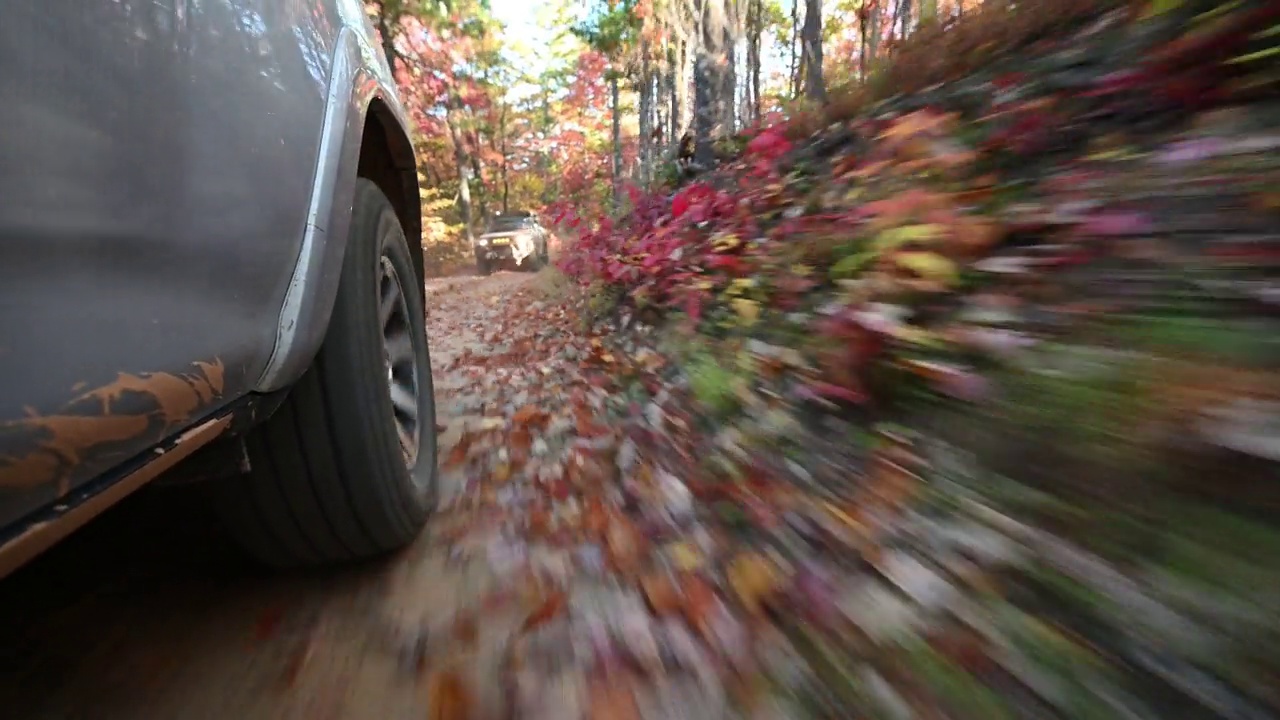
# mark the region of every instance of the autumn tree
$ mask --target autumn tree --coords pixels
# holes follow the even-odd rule
[[[596,6],[594,14],[587,21],[580,23],[573,28],[574,34],[581,38],[590,48],[599,52],[609,60],[610,67],[607,75],[610,91],[610,98],[612,133],[612,175],[613,197],[616,206],[621,200],[623,151],[621,133],[620,82],[627,73],[634,51],[640,25],[640,18],[636,15],[634,0],[622,0],[617,2]]]
[[[802,61],[805,97],[811,101],[820,102],[826,99],[826,91],[823,76],[823,57],[821,0],[805,0],[805,12],[804,23],[801,31]]]

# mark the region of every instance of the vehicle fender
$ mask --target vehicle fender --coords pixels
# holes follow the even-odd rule
[[[391,73],[381,52],[372,46],[355,23],[365,18],[353,18],[341,28],[335,43],[321,135],[303,241],[280,310],[273,352],[254,388],[256,392],[273,392],[289,386],[304,374],[324,339],[336,296],[346,247],[364,130],[369,113],[376,112],[388,135],[386,139],[397,170],[413,181],[412,209],[418,210],[415,160],[406,129],[405,116],[397,98]],[[421,233],[419,228],[404,228],[409,238]]]

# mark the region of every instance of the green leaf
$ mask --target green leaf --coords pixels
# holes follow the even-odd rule
[[[874,252],[865,252],[847,256],[841,259],[832,266],[829,271],[829,275],[834,279],[849,277],[853,276],[878,255]]]
[[[1182,5],[1183,0],[1152,0],[1148,8],[1147,17],[1153,17],[1173,10]]]

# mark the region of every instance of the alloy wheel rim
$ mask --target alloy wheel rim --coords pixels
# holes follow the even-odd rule
[[[392,417],[397,438],[407,468],[411,470],[416,466],[421,442],[421,426],[419,408],[421,385],[414,349],[412,328],[406,295],[398,273],[388,257],[380,257],[378,292],[378,318],[383,345],[383,358],[392,409]]]

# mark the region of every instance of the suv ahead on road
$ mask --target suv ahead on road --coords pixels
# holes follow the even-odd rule
[[[0,33],[0,325],[0,576],[11,571],[128,493],[157,477],[207,478],[224,524],[249,552],[272,566],[305,566],[372,556],[403,546],[417,535],[434,503],[436,471],[435,413],[425,328],[420,206],[415,157],[390,70],[358,0],[48,3],[20,0],[6,6]]]
[[[484,233],[475,239],[474,249],[478,274],[490,275],[495,264],[507,260],[513,260],[517,266],[537,269],[549,261],[549,232],[543,228],[534,214],[526,212],[513,212],[494,216]]]

